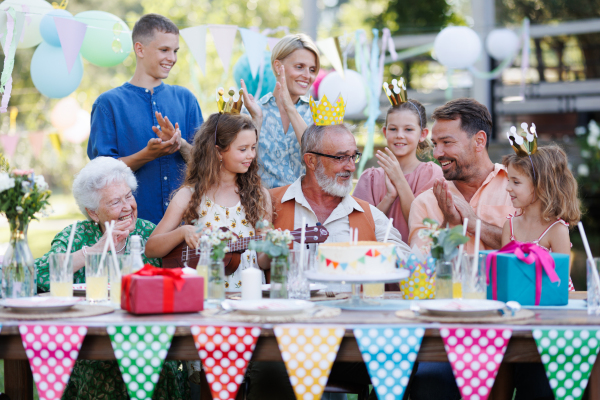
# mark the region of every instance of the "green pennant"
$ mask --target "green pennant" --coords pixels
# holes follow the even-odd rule
[[[360,258],[356,261],[360,262],[364,264],[366,259],[364,255],[363,257]]]
[[[562,328],[554,329],[536,329],[532,331],[552,389],[557,399],[569,398],[575,400],[581,399],[586,388],[590,374],[599,350],[600,330],[590,329],[568,329]]]
[[[170,347],[175,328],[174,326],[155,325],[139,326],[124,325],[122,326],[108,326],[107,331],[111,340],[112,347],[129,394],[132,399],[151,399],[166,356]]]

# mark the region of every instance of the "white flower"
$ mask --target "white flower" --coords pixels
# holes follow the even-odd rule
[[[31,185],[29,181],[24,181],[21,183],[23,191],[26,192],[30,191]]]
[[[577,171],[578,175],[586,177],[589,175],[589,167],[585,164],[580,164],[578,167]]]
[[[16,209],[17,213],[20,214],[25,210],[20,206],[17,206]]]
[[[590,133],[587,138],[587,142],[589,146],[595,146],[598,144],[598,140],[597,136],[591,135]]]
[[[43,176],[44,175],[35,175],[34,180],[35,185],[38,187],[38,190],[43,191],[44,191],[48,189],[48,185],[45,180]]]
[[[228,246],[225,246],[223,250],[225,253],[229,252],[230,250]]]
[[[589,132],[595,136],[600,136],[600,128],[595,120],[591,120],[588,125]]]
[[[515,138],[515,142],[519,145],[523,144],[524,141],[522,136],[518,135],[517,135],[513,138]]]
[[[2,192],[9,189],[14,188],[15,184],[15,182],[14,178],[11,178],[8,173],[0,173],[0,192]]]

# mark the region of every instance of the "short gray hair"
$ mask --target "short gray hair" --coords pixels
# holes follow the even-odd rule
[[[303,166],[306,167],[304,159],[304,154],[311,152],[321,152],[321,145],[326,132],[343,131],[353,134],[352,133],[348,125],[344,124],[338,125],[318,125],[312,124],[307,128],[302,137],[301,142],[301,161]]]
[[[99,208],[100,197],[98,191],[115,182],[124,182],[130,187],[132,191],[136,190],[138,185],[135,176],[130,168],[122,161],[109,157],[97,157],[88,163],[77,175],[74,180],[72,189],[75,200],[82,213],[89,219],[91,219],[85,208],[95,211]]]

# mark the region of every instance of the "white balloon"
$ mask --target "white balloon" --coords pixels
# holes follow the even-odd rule
[[[77,112],[77,116],[76,123],[71,127],[63,131],[61,136],[63,140],[76,144],[79,144],[83,142],[89,137],[91,126],[90,120],[91,114],[83,109],[79,109]]]
[[[63,131],[75,125],[77,121],[78,112],[80,109],[78,102],[72,97],[66,97],[57,102],[50,115],[51,125],[59,131]]]
[[[26,12],[26,15],[23,27],[23,33],[17,46],[18,49],[30,48],[36,46],[41,43],[42,39],[39,29],[40,23],[44,15],[53,9],[52,5],[46,1],[42,0],[6,0],[0,4],[0,31],[3,35],[1,41],[2,47],[6,38],[6,29],[7,19],[5,11],[11,6],[18,12]]]
[[[486,39],[486,48],[491,57],[500,61],[513,56],[519,48],[520,42],[518,35],[512,30],[505,28],[500,29],[496,29],[490,32]]]
[[[454,69],[464,69],[474,64],[477,60],[481,52],[481,41],[477,33],[468,27],[460,26],[451,26],[443,29],[437,36],[434,42],[434,49],[437,60],[446,67]]]
[[[367,105],[366,86],[362,76],[357,72],[353,70],[345,70],[345,79],[337,72],[331,72],[324,77],[319,85],[318,92],[319,100],[326,96],[333,103],[341,92],[346,105],[345,117],[351,116],[360,118],[364,116],[359,114],[364,110]]]

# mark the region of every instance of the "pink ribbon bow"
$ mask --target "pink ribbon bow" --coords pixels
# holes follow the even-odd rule
[[[527,264],[531,264],[535,262],[536,274],[536,292],[535,305],[539,305],[541,300],[542,286],[542,269],[545,271],[552,283],[559,282],[560,286],[560,280],[555,271],[555,265],[554,260],[548,251],[533,243],[523,243],[516,241],[512,241],[498,251],[489,253],[486,259],[486,266],[487,284],[490,285],[490,266],[492,269],[492,298],[497,301],[497,284],[496,280],[497,274],[496,259],[498,253],[512,253],[520,260]]]

